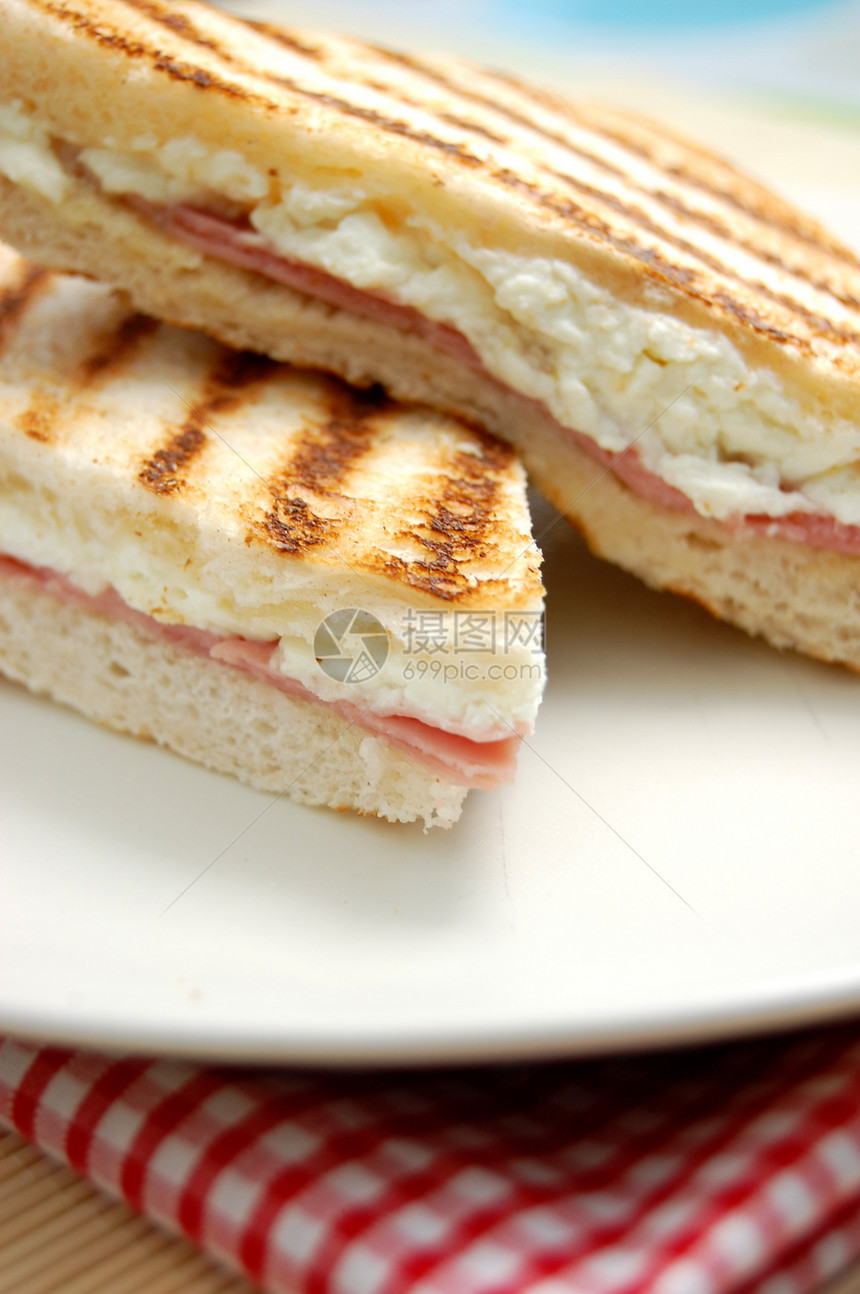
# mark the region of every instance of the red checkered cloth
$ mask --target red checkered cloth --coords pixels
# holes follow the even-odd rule
[[[143,1058],[115,1058],[0,1039],[0,1120],[116,1197],[277,1294],[636,1294],[805,1294],[842,1269],[860,1252],[860,1029],[857,1025],[794,1037],[648,1056],[573,1063],[417,1073],[240,1071]]]

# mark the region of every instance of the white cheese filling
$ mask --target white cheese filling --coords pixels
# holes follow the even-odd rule
[[[20,184],[59,204],[66,196],[69,188],[69,178],[53,151],[48,133],[23,111],[19,103],[0,105],[0,173],[14,183]]]
[[[689,498],[700,514],[722,520],[758,513],[780,518],[796,512],[826,513],[845,524],[860,525],[860,426],[822,411],[811,417],[771,371],[750,368],[733,344],[718,331],[694,328],[665,312],[625,304],[564,260],[523,256],[473,244],[462,232],[438,226],[415,214],[392,227],[360,186],[322,187],[300,181],[278,188],[234,150],[212,151],[191,137],[159,147],[152,136],[140,136],[131,153],[104,148],[84,148],[80,158],[108,194],[135,194],[164,205],[191,201],[205,208],[214,195],[244,204],[263,245],[361,288],[381,291],[431,319],[451,325],[469,340],[489,372],[507,386],[544,404],[559,422],[586,435],[614,455],[634,443],[646,468]],[[66,182],[43,128],[15,105],[0,109],[0,172],[59,203]]]

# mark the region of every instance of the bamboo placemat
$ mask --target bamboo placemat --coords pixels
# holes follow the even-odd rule
[[[258,1294],[256,1288],[217,1267],[209,1258],[182,1241],[171,1238],[122,1205],[114,1203],[68,1169],[54,1163],[15,1134],[0,1132],[0,1294]]]

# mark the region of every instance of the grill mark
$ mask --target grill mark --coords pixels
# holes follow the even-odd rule
[[[425,107],[422,110],[448,124],[483,137],[493,142],[506,146],[510,144],[510,140],[473,121],[465,119],[452,113],[444,112],[436,114]],[[404,99],[411,106],[421,108],[421,105]]]
[[[158,51],[146,51],[152,55],[153,64],[156,69],[165,73],[175,80],[191,83],[203,89],[215,89],[228,96],[246,102],[255,102],[276,111],[279,105],[256,95],[235,84],[222,80],[198,66],[174,59]]]
[[[408,55],[379,46],[367,45],[368,49],[390,61],[416,73],[432,83],[437,84],[460,98],[483,107],[550,142],[590,162],[604,172],[627,179],[625,172],[610,162],[573,143],[567,137],[549,130],[527,116],[476,91],[464,89],[440,71],[413,55]],[[489,138],[504,144],[511,141],[489,134]],[[391,87],[389,92],[396,96],[402,96],[400,90]],[[473,124],[462,122],[464,128],[476,129]],[[428,107],[424,111],[444,118],[444,114],[436,114]],[[477,128],[486,134],[482,128]]]
[[[301,40],[288,30],[267,22],[258,20],[244,20],[247,26],[298,55],[315,60],[323,60],[325,56],[324,51]]]
[[[755,331],[780,343],[792,344],[807,354],[811,353],[812,348],[809,342],[791,333],[786,333],[767,320],[753,306],[746,306],[722,290],[718,290],[711,293],[700,293],[701,299],[721,306]]]
[[[811,249],[818,254],[826,254],[840,263],[860,269],[860,262],[848,249],[809,226],[801,213],[790,212],[783,215],[779,210],[754,200],[751,195],[742,196],[731,189],[710,181],[681,164],[661,165],[653,150],[621,132],[601,127],[610,138],[629,151],[645,158],[658,172],[672,176],[680,183],[709,194],[762,225],[771,232],[776,231],[793,241]],[[719,159],[711,158],[711,163],[723,166]]]
[[[697,271],[669,261],[658,251],[617,233],[595,213],[572,202],[564,202],[511,172],[503,170],[495,172],[494,176],[507,186],[525,194],[538,205],[572,222],[596,241],[605,243],[636,260],[651,276],[669,283],[689,296],[711,304],[718,304],[727,312],[760,334],[780,343],[790,343],[806,354],[812,353],[812,345],[809,339],[787,332],[768,321],[753,308],[721,289],[707,291]],[[797,303],[767,289],[762,285],[752,285],[759,291],[806,320],[819,333],[841,341],[860,342],[860,334],[839,329],[832,322],[815,315]],[[749,286],[745,280],[717,262],[712,263],[719,266],[721,276]],[[707,254],[687,244],[691,253],[704,262]],[[682,251],[684,245],[676,243],[667,233],[666,238]],[[841,365],[841,357],[834,357],[833,363]]]
[[[202,415],[196,411],[190,414],[181,427],[140,469],[137,480],[158,495],[170,495],[181,492],[187,482],[187,478],[181,474],[202,451],[207,442],[207,438],[202,430]]]
[[[145,315],[134,313],[125,316],[116,328],[101,340],[99,350],[84,361],[79,370],[80,385],[85,386],[116,374],[141,343],[155,332],[159,326],[157,321]]]
[[[725,203],[755,223],[762,225],[767,232],[783,235],[802,248],[811,249],[816,255],[825,255],[841,266],[847,265],[854,269],[860,269],[860,262],[848,248],[838,242],[821,229],[816,230],[801,212],[789,210],[785,214],[766,203],[757,203],[750,197],[742,197],[731,189],[712,183],[681,165],[661,165],[652,151],[619,133],[612,137],[622,146],[644,157],[660,175],[672,176],[681,186],[685,185]],[[753,182],[746,177],[738,175],[739,181],[752,187]],[[725,163],[713,157],[712,162],[725,169]],[[779,262],[790,273],[794,273],[790,266]],[[670,196],[662,193],[661,198],[666,199]]]
[[[223,56],[224,52],[218,43],[205,35],[183,14],[172,12],[161,5],[150,0],[119,0],[122,4],[143,14],[158,24],[170,30],[185,40]]]
[[[380,388],[356,392],[335,379],[328,379],[326,388],[331,415],[324,425],[307,429],[285,466],[267,482],[271,503],[262,520],[251,532],[249,539],[261,530],[270,546],[279,552],[296,555],[329,542],[336,537],[345,520],[323,516],[314,510],[303,495],[308,494],[320,497],[341,497],[340,488],[359,459],[367,453],[373,442],[372,420],[393,406]]]
[[[844,292],[827,280],[795,268],[776,254],[748,239],[740,237],[713,213],[701,212],[690,208],[677,196],[661,191],[655,191],[651,194],[664,206],[686,219],[694,220],[714,235],[740,248],[799,279],[820,292],[828,294],[847,308],[860,310],[860,297]]]
[[[31,6],[69,25],[76,33],[90,38],[103,47],[121,52],[131,58],[140,57],[146,55],[155,56],[156,52],[148,48],[139,41],[132,41],[116,32],[108,29],[102,24],[91,22],[84,14],[67,9],[64,5],[50,2],[52,0],[31,0]]]
[[[457,128],[483,137],[495,143],[508,146],[512,141],[494,132],[476,122],[448,112],[437,112],[426,104],[406,94],[399,88],[370,76],[356,74],[352,79],[357,83],[389,98],[395,98],[402,105],[408,106],[449,125],[453,125]]]
[[[92,22],[84,14],[70,10],[52,0],[29,0],[32,6],[68,25],[79,35],[89,38],[102,47],[122,54],[132,59],[145,58],[150,60],[154,68],[179,81],[192,83],[201,88],[215,90],[227,96],[275,112],[284,110],[276,102],[220,78],[198,66],[176,59],[140,41],[129,39],[99,23]]]
[[[493,172],[493,177],[509,188],[525,195],[537,205],[575,224],[597,242],[606,241],[616,249],[634,257],[657,276],[665,279],[677,287],[688,288],[695,277],[693,271],[669,262],[658,252],[614,233],[609,225],[594,213],[571,201],[565,201],[553,194],[549,194],[531,182],[506,169],[501,169]]]
[[[58,402],[52,397],[37,392],[33,396],[29,406],[14,421],[16,426],[30,438],[41,443],[48,443],[55,428],[59,407]]]
[[[428,132],[415,130],[406,123],[370,108],[362,107],[327,92],[311,90],[292,79],[271,74],[266,79],[300,96],[322,104],[335,110],[371,124],[385,131],[430,147],[473,167],[482,167],[485,163],[459,142],[442,140]]]
[[[860,333],[842,327],[813,311],[792,297],[782,294],[760,282],[751,282],[703,249],[672,233],[654,221],[642,210],[614,196],[561,173],[549,172],[552,176],[574,190],[604,204],[683,253],[698,261],[719,277],[752,289],[762,296],[803,319],[813,331],[839,342],[860,343]],[[723,303],[730,298],[723,293]]]
[[[495,69],[482,69],[483,74],[492,80],[515,90],[530,102],[561,114],[594,133],[602,134],[627,151],[645,159],[658,173],[671,175],[679,181],[723,201],[771,230],[775,229],[819,253],[825,250],[837,260],[860,267],[860,261],[850,251],[833,240],[822,241],[821,235],[803,218],[802,213],[789,212],[784,214],[773,208],[770,201],[761,204],[748,195],[743,196],[681,165],[666,165],[659,160],[655,149],[620,129],[602,120],[595,126],[588,116],[571,101],[527,85],[514,76]],[[674,140],[667,134],[663,138],[685,152],[696,155],[712,166],[716,166],[724,172],[729,169],[724,161],[715,155],[687,141]],[[753,182],[745,180],[751,187]]]
[[[473,155],[460,143],[441,140],[429,132],[415,130],[407,123],[370,108],[357,105],[328,92],[314,91],[290,78],[249,65],[216,40],[204,34],[185,16],[172,13],[153,0],[120,0],[125,5],[144,14],[154,22],[172,31],[188,42],[208,50],[241,73],[314,100],[343,113],[368,122],[386,131],[442,151],[469,164],[481,165],[481,160]],[[165,67],[172,75],[191,80],[204,87],[212,83],[211,73],[160,54],[156,65]]]
[[[262,528],[271,546],[278,552],[294,555],[303,553],[314,547],[328,543],[338,532],[338,521],[315,514],[304,499],[289,495],[279,496],[272,487],[272,505],[265,515]]]
[[[274,112],[284,112],[284,106],[235,84],[224,80],[200,67],[175,58],[140,42],[132,42],[91,22],[83,15],[70,12],[49,0],[31,0],[40,8],[72,26],[76,31],[96,40],[100,44],[120,51],[131,57],[148,57],[156,69],[179,81],[189,82],[203,89],[214,89],[228,96],[261,106]],[[322,104],[345,115],[356,117],[385,131],[434,149],[471,166],[481,166],[482,162],[459,142],[442,140],[428,132],[414,130],[407,123],[325,92],[312,90],[290,78],[257,69],[244,64],[217,42],[205,38],[207,47],[227,63],[248,76]],[[172,25],[156,8],[151,14],[152,20],[166,26]],[[134,8],[149,4],[149,0],[120,0]]]
[[[145,14],[153,21],[176,33],[182,38],[214,53],[226,62],[248,75],[279,85],[288,80],[272,72],[265,72],[239,59],[221,43],[203,33],[184,15],[167,11],[154,0],[120,0],[123,4]],[[325,101],[344,110],[349,110],[378,125],[435,147],[451,148],[459,152],[459,146],[447,143],[423,132],[413,132],[407,123],[397,122],[383,114],[353,104],[350,109],[345,101],[330,95]],[[317,47],[308,46],[272,24],[254,22],[245,24],[294,52],[324,62],[324,52]],[[433,114],[428,114],[466,131],[475,132],[499,144],[507,141],[476,123],[465,121],[452,114]],[[426,106],[414,102],[386,86],[383,92],[401,100],[406,105],[427,112]],[[289,87],[295,91],[298,87],[291,83]]]
[[[219,413],[231,412],[247,402],[248,388],[263,382],[277,366],[274,361],[246,352],[227,353],[222,356],[206,384],[202,394],[180,427],[170,435],[166,443],[144,462],[139,471],[137,480],[158,495],[176,495],[187,486],[189,467],[200,455],[209,441],[202,428]]]
[[[0,290],[0,357],[12,338],[15,327],[23,317],[29,307],[47,286],[52,277],[49,271],[24,261],[17,282]]]
[[[386,572],[416,588],[447,601],[455,601],[472,587],[462,568],[491,552],[498,535],[498,511],[500,478],[509,470],[513,454],[510,447],[497,441],[478,428],[471,428],[478,445],[478,452],[460,451],[453,456],[450,473],[440,491],[437,487],[426,501],[427,520],[411,530],[400,533],[400,538],[416,542],[428,552],[427,559],[408,561],[387,555],[384,564]],[[486,590],[492,581],[484,580],[482,584]]]

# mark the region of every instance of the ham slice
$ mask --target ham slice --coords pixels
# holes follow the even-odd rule
[[[164,623],[129,606],[113,588],[96,595],[87,594],[57,572],[33,567],[6,556],[0,556],[0,579],[12,580],[111,619],[118,619],[155,638],[249,674],[297,699],[328,705],[348,723],[358,725],[370,735],[379,736],[416,758],[430,771],[462,786],[491,789],[513,780],[519,738],[515,734],[500,740],[478,741],[434,727],[407,715],[378,715],[350,701],[323,701],[299,682],[284,675],[272,665],[278,642],[249,641],[238,637],[225,637],[189,626]]]
[[[162,208],[136,196],[127,196],[126,202],[161,225],[164,231],[209,256],[264,275],[308,296],[318,298],[340,309],[419,335],[433,346],[471,368],[490,376],[470,341],[451,326],[427,319],[418,311],[394,301],[381,292],[362,290],[320,269],[286,258],[267,245],[247,221],[229,219],[185,204]],[[851,555],[860,555],[860,527],[842,524],[827,514],[798,512],[779,519],[763,515],[738,516],[723,523],[734,537],[766,536]],[[676,511],[695,512],[692,501],[644,465],[635,446],[620,455],[610,454],[588,436],[557,423],[560,435],[572,436],[585,453],[607,468],[633,492],[653,503]]]
[[[402,715],[379,715],[344,699],[325,702],[348,722],[354,722],[372,734],[381,736],[400,748],[421,756],[424,763],[431,763],[449,778],[454,770],[464,785],[488,788],[513,777],[518,740],[516,736],[482,742],[436,728],[410,716]],[[212,658],[240,669],[290,694],[312,700],[319,700],[301,684],[282,674],[272,663],[278,643],[266,643],[238,638],[220,639],[208,652]]]
[[[732,518],[723,523],[735,538],[766,536],[850,555],[860,555],[860,527],[842,524],[830,515],[797,512],[778,518],[762,514],[752,514]],[[635,447],[620,456],[610,454],[579,433],[568,433],[573,435],[586,451],[605,467],[610,467],[614,474],[636,493],[654,503],[678,511],[695,512],[694,506],[686,496],[645,467]]]
[[[362,290],[318,268],[290,259],[267,247],[261,236],[246,222],[231,221],[187,205],[163,208],[137,196],[128,196],[124,201],[159,224],[166,232],[206,255],[262,274],[308,296],[320,299],[338,308],[421,336],[432,345],[473,368],[483,369],[482,362],[469,341],[451,326],[430,320],[413,308],[397,303],[381,292]]]
[[[782,518],[776,519],[766,515],[748,515],[728,524],[735,537],[754,536],[765,536],[805,544],[811,547],[830,550],[847,555],[860,555],[860,527],[852,526],[841,523],[831,516],[818,514],[794,513]]]

